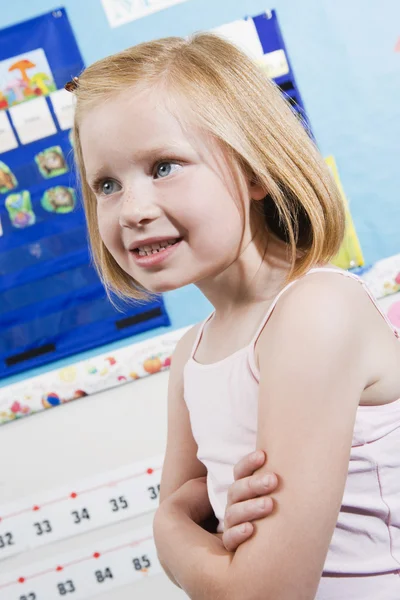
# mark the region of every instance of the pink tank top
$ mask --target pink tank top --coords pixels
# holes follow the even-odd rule
[[[341,508],[326,560],[316,599],[321,600],[400,600],[400,399],[389,404],[378,406],[359,406],[357,410],[347,479]],[[204,327],[212,315],[202,324],[191,355],[184,369],[184,395],[189,412],[193,435],[198,447],[197,455],[208,471],[207,481],[209,497],[219,523],[218,531],[222,532],[228,489],[233,482],[233,466],[243,457],[256,449],[258,392],[259,376],[255,361],[255,344],[280,298],[296,282],[290,282],[274,300],[250,344],[218,362],[204,365],[195,361],[194,356],[202,336]],[[398,337],[397,333],[379,307],[364,283],[357,277],[347,272],[326,268],[311,269],[307,274],[326,271],[351,277],[360,282],[381,314]]]

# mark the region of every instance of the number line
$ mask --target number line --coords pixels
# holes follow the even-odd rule
[[[76,498],[85,494],[105,488],[114,486],[122,482],[130,480],[147,475],[152,474],[157,471],[162,470],[160,466],[155,468],[149,468],[142,472],[123,477],[119,479],[107,482],[90,488],[84,489],[78,492],[73,492],[68,495],[57,498],[44,502],[39,505],[29,506],[18,511],[0,516],[0,523],[5,520],[13,518],[32,511],[37,511],[44,507],[45,507]]]
[[[0,590],[15,585],[20,585],[25,582],[54,572],[63,570],[69,567],[91,560],[96,560],[105,554],[109,554],[128,547],[133,547],[153,539],[152,535],[139,540],[133,540],[127,543],[104,550],[101,553],[95,552],[88,556],[84,556],[64,564],[58,564],[57,567],[45,569],[47,570],[37,572],[27,576],[23,576],[3,584],[0,584]],[[95,558],[94,554],[99,554],[99,556]],[[146,570],[142,569],[143,573]]]

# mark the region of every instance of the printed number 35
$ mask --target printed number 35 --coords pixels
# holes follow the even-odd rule
[[[121,509],[125,509],[128,508],[128,503],[124,496],[121,496],[117,498],[118,499],[113,498],[109,501],[112,507],[112,511],[115,512]]]

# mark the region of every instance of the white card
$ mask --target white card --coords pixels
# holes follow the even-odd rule
[[[8,151],[18,147],[18,143],[8,119],[6,113],[3,109],[0,113],[0,154]]]
[[[169,7],[186,1],[187,0],[102,0],[103,7],[110,25],[112,27],[116,27],[128,22],[144,17],[150,14]]]
[[[263,56],[263,49],[253,19],[249,18],[235,21],[228,23],[213,29],[212,32],[213,32],[227,39],[237,46],[254,60],[261,59]]]
[[[284,49],[280,49],[266,54],[258,61],[269,78],[274,79],[289,73],[289,66],[286,57]]]
[[[64,89],[60,89],[50,94],[50,98],[56,115],[58,120],[59,125],[62,130],[71,129],[73,125],[74,114],[75,106],[75,99],[73,94]]]
[[[57,133],[56,127],[45,98],[43,97],[21,103],[9,109],[10,114],[15,128],[22,144],[26,144]]]
[[[22,567],[18,571],[10,572],[6,570],[0,575],[0,600],[52,600],[73,594],[74,600],[82,600],[134,582],[162,572],[153,539],[151,526],[120,536],[111,538],[105,537],[104,541],[92,546],[85,546],[67,554],[57,555],[50,559]]]

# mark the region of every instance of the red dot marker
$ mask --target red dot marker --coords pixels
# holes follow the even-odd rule
[[[40,510],[40,507],[36,505],[33,507],[33,511],[37,511]]]
[[[72,498],[76,498],[77,497],[77,493],[73,492],[70,494],[71,499]]]
[[[61,566],[57,566],[56,571],[62,571],[63,569],[63,567]]]
[[[100,557],[100,553],[99,552],[95,552],[93,555],[93,557],[97,559],[98,558]]]
[[[151,474],[155,471],[151,468],[148,468],[147,471],[148,474]]]
[[[19,583],[23,583],[25,582],[25,578],[24,577],[20,577],[18,580]]]

